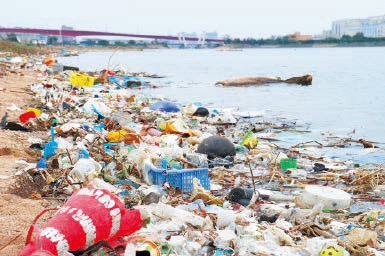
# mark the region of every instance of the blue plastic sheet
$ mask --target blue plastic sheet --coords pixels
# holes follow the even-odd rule
[[[111,83],[123,81],[123,82],[130,81],[140,81],[142,80],[138,77],[132,76],[110,76],[109,78],[109,82]]]
[[[155,111],[156,110],[164,112],[179,112],[180,110],[180,109],[175,103],[164,101],[159,101],[161,102],[157,102],[150,106],[150,109]]]

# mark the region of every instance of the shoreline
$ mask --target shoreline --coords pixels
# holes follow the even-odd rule
[[[64,47],[63,49],[74,50],[80,52],[103,52],[118,51],[127,52],[132,51],[155,50],[209,50],[231,50],[254,49],[264,49],[287,48],[350,48],[373,47],[385,47],[385,43],[381,44],[359,43],[355,44],[337,44],[331,43],[329,44],[293,45],[262,45],[258,46],[244,45],[224,45],[216,47],[196,48],[175,48],[165,47],[160,45],[148,46],[146,47],[142,46],[122,47],[118,47],[110,46],[106,47],[100,46],[101,47],[76,46]],[[60,49],[62,49],[58,46],[54,46]]]

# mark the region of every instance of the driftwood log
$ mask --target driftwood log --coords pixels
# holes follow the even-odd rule
[[[260,85],[274,83],[285,83],[292,84],[307,85],[311,85],[312,83],[312,76],[308,74],[305,74],[307,75],[297,77],[293,77],[288,79],[275,78],[259,77],[249,77],[230,79],[222,81],[217,82],[216,85],[230,86],[234,86],[255,85]]]

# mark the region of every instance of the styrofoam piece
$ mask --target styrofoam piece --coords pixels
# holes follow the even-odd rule
[[[71,143],[65,139],[61,137],[60,136],[57,140],[58,146],[59,149],[63,149],[66,150],[66,149],[70,150],[74,147],[72,143]]]
[[[41,113],[41,116],[40,114],[39,119],[43,121],[47,121],[49,119],[49,115],[46,113]]]
[[[88,142],[92,143],[95,137],[95,134],[88,134],[84,137]]]
[[[313,185],[307,185],[303,191],[301,197],[304,204],[312,207],[315,205],[322,204],[323,208],[334,209],[344,209],[349,207],[352,201],[351,196],[347,193],[341,190],[335,188]]]
[[[184,251],[186,247],[187,243],[187,241],[185,237],[181,236],[172,236],[169,242],[170,245],[173,246],[178,253],[180,253]]]
[[[22,110],[14,104],[10,105],[12,106],[7,107],[7,110],[13,111],[17,111]]]
[[[217,225],[219,228],[223,228],[226,227],[234,222],[236,218],[235,212],[232,210],[222,210],[217,213]]]
[[[29,137],[27,141],[30,143],[43,143],[43,140],[42,139]]]
[[[14,57],[8,62],[15,63],[23,63],[24,61],[22,57]]]
[[[72,122],[70,123],[71,122],[64,124],[60,126],[60,128],[63,132],[67,132],[71,130],[72,129],[77,129],[81,127],[81,124],[79,123]]]
[[[218,235],[214,241],[214,244],[217,248],[226,249],[230,247],[230,242],[236,243],[239,239],[236,234],[232,231],[228,229],[224,229],[226,230],[219,230],[217,231]]]
[[[265,111],[237,111],[233,113],[234,115],[244,117],[261,117],[265,115]]]
[[[302,169],[292,169],[290,175],[291,177],[298,178],[305,178],[307,177],[307,173],[306,170]]]

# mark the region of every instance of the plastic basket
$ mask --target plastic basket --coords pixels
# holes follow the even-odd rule
[[[296,168],[297,166],[297,160],[294,158],[282,158],[280,161],[280,166],[282,170],[286,170],[292,168]]]
[[[177,187],[181,189],[182,193],[192,192],[193,186],[193,179],[196,178],[200,181],[201,185],[207,190],[210,190],[210,181],[208,175],[208,168],[183,169],[179,170],[173,169],[161,169],[154,166],[150,166],[149,171],[149,175],[152,183],[156,185],[160,185],[164,182],[168,183],[175,188]]]

